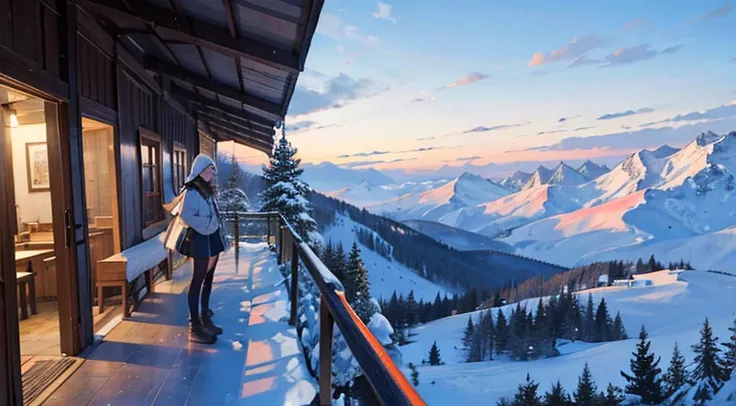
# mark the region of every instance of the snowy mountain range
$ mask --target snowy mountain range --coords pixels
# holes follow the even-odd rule
[[[736,263],[736,215],[733,177],[736,172],[736,132],[724,136],[709,132],[700,135],[680,149],[665,145],[661,147],[632,154],[611,169],[589,161],[575,169],[563,162],[552,168],[540,166],[532,173],[519,172],[496,182],[466,172],[453,180],[407,185],[374,185],[359,181],[348,187],[328,194],[400,221],[420,220],[432,222],[498,239],[512,246],[517,254],[567,266],[607,259],[636,259],[654,254],[664,261],[686,259],[699,268],[723,269]]]

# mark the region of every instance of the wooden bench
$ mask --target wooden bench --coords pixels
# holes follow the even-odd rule
[[[165,276],[167,280],[171,279],[172,269],[171,252],[164,245],[165,231],[152,238],[105,259],[97,261],[96,285],[98,290],[98,301],[99,313],[104,312],[104,287],[122,287],[124,318],[130,317],[129,300],[130,293],[129,284],[141,275],[146,273],[146,287],[148,292],[152,292],[154,284],[154,271],[160,263],[167,261]]]

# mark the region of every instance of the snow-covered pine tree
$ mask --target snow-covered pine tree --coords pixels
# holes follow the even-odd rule
[[[595,330],[594,305],[592,295],[593,294],[589,294],[588,299],[586,306],[585,314],[583,322],[583,337],[584,341],[593,342],[595,335]]]
[[[496,346],[496,353],[500,355],[504,351],[507,349],[509,338],[509,330],[504,313],[500,308],[497,313],[495,330],[496,336],[495,344]]]
[[[691,374],[691,378],[696,388],[696,393],[693,399],[700,404],[704,404],[711,399],[714,394],[721,388],[727,377],[726,372],[723,367],[723,362],[718,353],[722,350],[718,346],[718,338],[713,336],[713,332],[707,317],[700,332],[701,335],[699,343],[692,346],[695,355],[695,367]]]
[[[537,393],[538,388],[539,384],[530,379],[529,373],[527,374],[526,381],[524,385],[519,385],[512,404],[514,406],[542,406],[541,397]]]
[[[686,368],[686,361],[680,350],[677,342],[676,341],[673,351],[672,357],[668,368],[664,376],[665,388],[665,397],[668,398],[688,382],[688,374]]]
[[[655,358],[655,354],[650,352],[651,341],[648,341],[648,335],[643,324],[635,352],[631,354],[635,357],[630,361],[631,375],[621,371],[621,375],[627,380],[626,392],[632,394],[640,396],[643,404],[657,404],[664,400],[661,378],[659,376],[661,369],[657,367],[661,358]]]
[[[368,272],[365,268],[361,256],[361,252],[357,244],[358,243],[354,243],[349,256],[345,282],[346,297],[351,306],[364,323],[368,323],[372,315],[377,312],[374,305],[371,300],[369,288]]]
[[[411,290],[406,300],[406,320],[407,327],[413,327],[417,322],[417,315],[418,305],[415,299],[413,290]]]
[[[463,330],[463,335],[462,346],[465,357],[468,359],[469,354],[473,339],[474,327],[472,320],[472,316],[468,316],[468,322],[464,331]]]
[[[441,365],[442,363],[439,350],[435,341],[432,346],[429,352],[428,359],[429,357],[429,364],[432,365],[436,366],[437,365]]]
[[[418,381],[419,375],[418,371],[415,366],[412,362],[408,363],[408,366],[411,371],[411,375],[412,383],[415,387],[419,385],[419,379]]]
[[[728,341],[721,344],[725,347],[724,360],[724,366],[729,378],[736,378],[735,370],[736,372],[736,319],[735,319],[732,326],[728,329],[731,333]]]
[[[599,396],[599,400],[596,406],[619,406],[625,399],[623,391],[619,388],[610,383],[609,383],[607,387],[606,392],[601,392]]]
[[[593,406],[596,404],[597,396],[597,387],[593,379],[587,361],[582,374],[579,378],[577,388],[574,394],[575,402],[576,405]]]
[[[611,331],[611,320],[606,305],[605,298],[601,298],[601,300],[597,309],[595,319],[595,324],[593,342],[602,342],[610,340]]]
[[[347,267],[347,260],[346,256],[342,242],[338,242],[334,254],[334,269],[330,269],[337,278],[342,282],[345,278]]]
[[[300,159],[294,157],[298,151],[288,142],[282,127],[282,135],[270,160],[269,166],[263,166],[263,177],[267,188],[261,193],[262,211],[276,211],[282,214],[300,236],[314,249],[318,251],[323,243],[321,236],[318,232],[316,223],[310,215],[311,206],[306,197],[309,191],[308,186],[298,178],[303,173],[303,169],[299,168]]]
[[[574,404],[569,396],[565,390],[561,385],[559,379],[556,384],[553,384],[550,391],[546,392],[544,396],[544,406],[571,406]]]
[[[612,340],[616,341],[617,340],[623,340],[628,339],[628,337],[619,312],[617,312],[616,316],[613,322],[612,329]]]

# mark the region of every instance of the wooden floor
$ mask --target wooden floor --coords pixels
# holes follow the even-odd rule
[[[58,309],[58,302],[39,302],[37,305],[38,314],[32,315],[27,319],[20,321],[20,332],[21,356],[53,355],[61,355],[60,344],[60,332]],[[93,317],[96,332],[117,315],[122,315],[121,298],[109,298],[105,301],[108,305],[103,313],[99,315],[97,306],[93,307]]]
[[[275,266],[274,253],[261,250],[258,258],[248,260],[244,254],[239,265],[235,268],[232,254],[221,257],[215,277],[211,306],[215,312],[214,321],[224,328],[224,333],[215,345],[192,344],[188,342],[187,290],[190,274],[189,265],[174,272],[173,280],[156,285],[154,294],[148,296],[138,310],[112,330],[87,358],[82,365],[43,405],[167,405],[176,406],[265,405],[308,405],[316,394],[315,383],[306,371],[294,328],[289,326],[282,315],[288,314],[288,301],[281,275]]]

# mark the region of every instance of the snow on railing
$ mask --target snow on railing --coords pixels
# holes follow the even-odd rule
[[[299,261],[303,264],[320,293],[319,326],[319,367],[320,405],[332,405],[332,369],[333,329],[336,324],[371,387],[378,401],[384,405],[427,405],[395,364],[382,344],[362,321],[346,300],[342,283],[322,262],[308,245],[279,213],[267,212],[256,213],[248,212],[222,212],[223,219],[234,221],[234,232],[236,261],[238,256],[240,235],[240,220],[258,220],[267,222],[266,234],[262,235],[270,245],[273,236],[279,265],[290,262],[291,268],[290,287],[289,291],[291,304],[290,325],[297,325],[297,305],[299,297]]]

